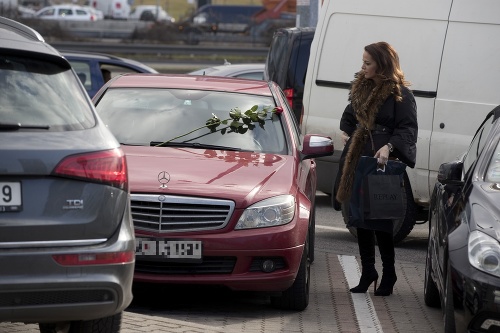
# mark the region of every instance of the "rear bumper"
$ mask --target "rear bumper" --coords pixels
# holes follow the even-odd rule
[[[125,214],[119,231],[105,243],[98,245],[90,246],[55,248],[12,248],[0,250],[0,321],[33,323],[70,321],[77,320],[89,320],[111,316],[124,310],[132,302],[132,285],[135,262],[116,264],[111,264],[76,266],[62,266],[55,261],[52,256],[56,254],[91,254],[134,251],[135,243],[132,226],[129,214]]]

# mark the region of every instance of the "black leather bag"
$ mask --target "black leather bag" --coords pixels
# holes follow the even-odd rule
[[[362,156],[358,164],[355,175],[353,192],[350,203],[351,213],[355,219],[364,220],[377,220],[390,219],[390,220],[403,218],[405,213],[404,190],[404,172],[406,168],[405,164],[399,161],[391,160],[382,168],[377,164],[377,158]]]

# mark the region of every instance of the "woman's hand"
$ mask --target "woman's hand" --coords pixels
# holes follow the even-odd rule
[[[386,145],[384,145],[377,151],[374,157],[378,159],[377,160],[378,164],[387,164],[388,159],[390,151],[389,152],[389,147]]]
[[[346,144],[349,139],[350,138],[346,132],[342,131],[341,134],[341,139],[344,145]]]

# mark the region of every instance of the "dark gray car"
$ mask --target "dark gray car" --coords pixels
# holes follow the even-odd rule
[[[14,21],[0,17],[0,321],[13,322],[40,323],[40,332],[119,332],[122,312],[132,301],[131,287],[134,267],[134,234],[130,216],[127,166],[125,157],[117,141],[99,119],[83,86],[68,61],[44,41],[37,32]]]

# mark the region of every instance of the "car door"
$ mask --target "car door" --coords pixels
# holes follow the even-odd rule
[[[471,184],[472,178],[477,162],[478,158],[484,147],[494,119],[494,113],[490,112],[478,129],[467,151],[461,160],[462,165],[461,182],[442,184],[438,182],[436,186],[436,201],[438,204],[437,236],[437,240],[439,244],[438,250],[439,268],[441,279],[444,277],[447,261],[447,248],[448,236],[462,221],[461,216],[466,206],[468,195],[468,189]]]

